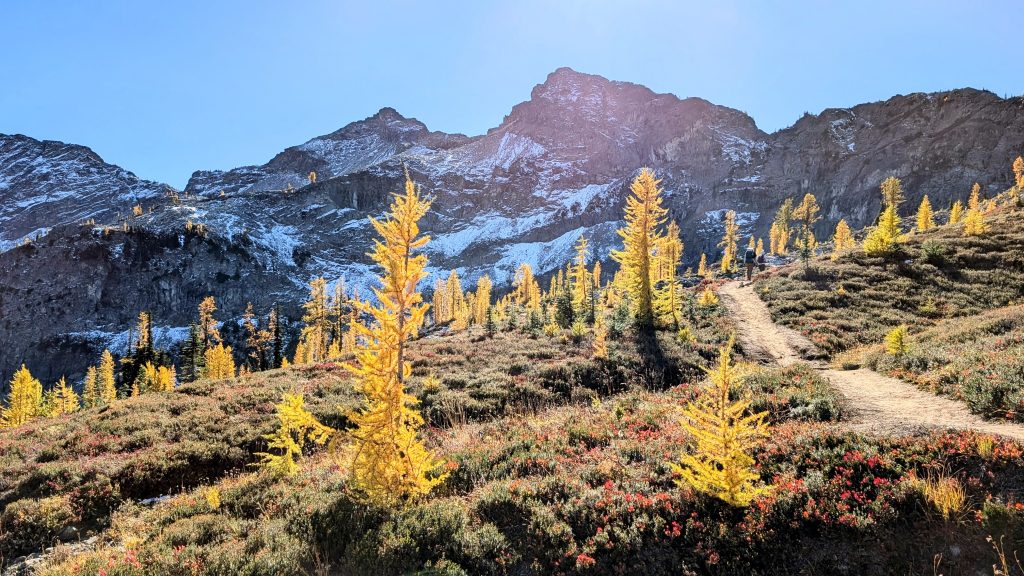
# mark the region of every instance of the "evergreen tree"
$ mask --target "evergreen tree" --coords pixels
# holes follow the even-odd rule
[[[103,351],[98,371],[98,378],[101,401],[103,405],[111,405],[117,398],[117,391],[115,375],[115,365],[113,357],[108,349]]]
[[[745,415],[750,401],[730,401],[730,391],[736,383],[737,373],[731,362],[732,340],[720,350],[718,368],[708,371],[712,386],[697,402],[690,402],[684,412],[684,427],[695,439],[694,453],[683,454],[678,464],[672,463],[671,468],[682,477],[679,483],[716,497],[733,506],[743,507],[768,490],[759,484],[760,478],[751,453],[761,438],[768,436],[768,428],[764,421],[767,412]]]
[[[43,393],[40,381],[34,378],[23,363],[21,368],[15,373],[11,381],[6,406],[0,409],[0,427],[8,428],[19,426],[42,414]]]
[[[394,505],[427,493],[444,478],[430,475],[440,463],[418,438],[418,431],[424,420],[415,408],[416,400],[405,391],[405,383],[412,371],[405,358],[406,342],[417,335],[428,307],[424,304],[416,286],[426,275],[427,258],[422,254],[413,254],[425,246],[430,237],[420,236],[418,223],[429,208],[431,202],[423,200],[407,173],[405,195],[395,195],[388,217],[384,221],[370,220],[380,237],[370,255],[382,268],[381,288],[376,290],[378,305],[361,304],[362,310],[372,316],[375,322],[372,326],[357,325],[365,343],[357,350],[355,363],[346,366],[356,378],[358,391],[365,397],[363,407],[348,416],[355,427],[350,433],[353,484],[377,504]]]
[[[722,248],[723,252],[720,268],[722,273],[728,273],[736,269],[736,260],[738,249],[738,239],[739,227],[736,221],[736,214],[734,210],[730,210],[725,213],[723,225],[724,229],[723,237],[718,246]]]
[[[483,324],[486,335],[491,339],[497,331],[497,324],[495,320],[493,306],[488,306]],[[514,319],[514,314],[509,316]]]
[[[661,235],[660,228],[664,223],[668,210],[662,207],[662,192],[659,186],[661,180],[656,180],[653,172],[644,168],[631,184],[631,195],[627,199],[625,216],[626,226],[618,230],[618,234],[623,238],[623,250],[612,252],[612,258],[619,263],[624,274],[625,287],[633,304],[633,315],[641,326],[648,327],[653,325],[653,300],[651,280],[651,266],[652,254]]]
[[[833,250],[831,256],[832,261],[837,260],[842,253],[855,247],[856,243],[851,230],[845,219],[841,219],[837,224],[833,237]]]
[[[189,335],[187,340],[183,343],[181,355],[182,375],[183,381],[190,382],[200,378],[203,372],[205,364],[203,337],[198,324],[192,323],[189,328]]]
[[[271,367],[274,368],[280,367],[284,358],[284,348],[283,337],[280,322],[280,314],[276,303],[271,312],[268,321],[268,330],[271,335]]]
[[[924,195],[918,209],[916,217],[917,225],[917,232],[923,232],[929,230],[935,227],[934,213],[931,204],[927,195]]]

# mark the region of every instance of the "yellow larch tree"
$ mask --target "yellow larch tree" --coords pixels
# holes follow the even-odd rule
[[[698,300],[698,305],[706,307],[714,306],[719,303],[719,299],[717,295],[711,287],[709,283],[705,287]]]
[[[902,183],[900,179],[891,175],[883,181],[880,186],[883,197],[883,202],[885,206],[893,206],[898,209],[899,205],[904,201],[904,193],[902,187]]]
[[[901,219],[898,214],[898,206],[903,200],[903,194],[901,182],[898,178],[888,177],[880,186],[883,199],[883,210],[879,218],[879,222],[867,235],[863,244],[864,251],[869,255],[877,255],[888,254],[905,239],[900,230]]]
[[[667,215],[667,210],[662,205],[662,191],[659,187],[660,182],[651,170],[644,168],[631,184],[631,195],[627,198],[625,214],[626,226],[617,231],[623,240],[623,250],[611,252],[612,258],[620,264],[626,289],[630,296],[634,315],[640,325],[646,327],[652,326],[654,321],[651,278],[653,253],[661,236],[660,229]]]
[[[575,246],[575,255],[570,272],[573,317],[578,318],[587,318],[591,316],[590,311],[592,288],[592,282],[587,264],[589,254],[587,237],[580,235]]]
[[[837,260],[842,253],[855,247],[856,243],[851,230],[845,219],[841,219],[837,224],[833,237],[833,250],[831,256],[832,261]]]
[[[535,277],[531,266],[527,263],[522,263],[517,270],[513,279],[514,297],[515,302],[529,310],[539,310],[540,306],[540,287]]]
[[[82,403],[85,408],[90,408],[98,406],[102,404],[97,378],[97,369],[93,366],[88,366],[83,382],[82,391]]]
[[[785,255],[788,251],[788,244],[792,233],[790,223],[792,219],[793,203],[791,198],[785,199],[776,213],[770,232],[770,253],[777,255]]]
[[[964,209],[962,201],[957,200],[952,206],[949,213],[948,224],[953,225],[957,224],[961,222],[963,218]]]
[[[78,395],[74,390],[72,386],[68,385],[63,377],[62,377],[53,389],[53,402],[50,408],[49,415],[56,416],[67,414],[77,411],[80,407],[80,400]]]
[[[21,368],[15,373],[11,381],[6,406],[0,409],[0,427],[9,428],[19,426],[40,415],[42,410],[43,392],[41,382],[33,377],[23,363]]]
[[[757,256],[759,257],[765,253],[764,246],[763,238],[758,238],[756,245],[755,251]]]
[[[981,189],[980,184],[975,183],[972,188],[968,203],[968,208],[963,220],[964,224],[964,236],[977,236],[985,233],[987,229],[984,220],[984,214],[982,209],[980,195]]]
[[[113,357],[109,350],[105,349],[101,356],[101,359],[98,370],[98,380],[100,393],[100,397],[102,405],[111,405],[117,398],[117,392],[115,374],[115,366]]]
[[[450,313],[448,312],[447,291],[445,281],[440,278],[436,278],[434,286],[434,290],[432,296],[432,316],[434,324],[440,324],[450,320]]]
[[[709,268],[707,264],[707,258],[706,253],[701,253],[701,258],[700,256],[697,272],[697,276],[707,279],[711,279],[713,274]]]
[[[213,345],[221,342],[221,337],[217,327],[217,323],[213,316],[217,309],[215,300],[213,296],[207,296],[199,305],[198,310],[199,320],[198,324],[204,350]]]
[[[297,461],[302,455],[304,446],[310,443],[322,445],[336,432],[331,428],[320,423],[304,406],[304,399],[301,393],[286,392],[281,402],[274,406],[279,425],[275,432],[263,436],[268,442],[268,449],[278,453],[263,452],[255,454],[261,458],[259,466],[278,476],[291,476],[300,469]]]
[[[1015,186],[1019,189],[1024,189],[1024,158],[1018,156],[1014,161],[1012,165],[1012,170],[1014,174],[1014,178]]]
[[[607,342],[607,338],[608,330],[603,320],[599,320],[595,322],[594,331],[594,336],[592,348],[592,355],[594,358],[605,359],[608,357]]]
[[[936,226],[933,210],[927,194],[922,199],[922,200],[918,208],[916,216],[917,226],[917,232],[923,232],[931,229]]]
[[[205,377],[214,380],[234,378],[236,374],[232,348],[221,343],[206,350],[205,355]]]
[[[820,208],[813,194],[806,193],[800,205],[793,209],[792,219],[797,225],[795,244],[804,263],[805,269],[809,266],[809,260],[814,254],[817,243],[814,232],[814,225],[820,219],[818,215]]]
[[[363,341],[356,353],[355,362],[346,366],[356,378],[356,387],[363,397],[363,406],[348,416],[354,427],[350,432],[351,473],[354,486],[364,492],[371,502],[384,505],[396,505],[427,493],[444,478],[432,474],[441,464],[417,436],[424,419],[416,408],[417,400],[406,392],[405,384],[412,371],[405,358],[406,342],[417,335],[427,310],[417,286],[425,276],[426,256],[418,252],[428,243],[429,236],[421,236],[418,223],[428,210],[431,202],[423,199],[407,173],[404,195],[396,195],[385,220],[370,220],[380,237],[370,255],[382,269],[381,287],[374,289],[378,305],[362,304],[362,311],[373,317],[372,325],[359,327]]]
[[[659,259],[664,270],[660,288],[656,292],[654,307],[660,321],[670,326],[676,331],[680,328],[682,317],[681,301],[682,287],[679,276],[679,268],[684,246],[680,236],[680,229],[673,220],[668,226],[666,234],[661,240],[659,248]]]
[[[724,230],[722,239],[718,245],[723,251],[720,269],[722,273],[727,273],[736,269],[736,259],[738,251],[738,242],[739,226],[736,222],[736,214],[734,210],[730,210],[725,213],[723,225]]]
[[[329,352],[329,340],[331,324],[327,295],[326,280],[322,277],[316,277],[309,284],[310,290],[308,300],[303,304],[304,314],[302,318],[304,325],[301,336],[305,352],[308,356],[308,362],[317,363],[327,359]]]
[[[767,412],[745,414],[750,403],[744,400],[730,401],[730,391],[737,383],[736,369],[731,362],[732,341],[720,349],[718,367],[708,371],[712,386],[695,402],[690,402],[684,412],[683,426],[693,437],[693,452],[682,455],[679,463],[671,463],[672,470],[680,476],[679,484],[716,497],[733,506],[744,507],[768,490],[760,481],[751,452],[762,438],[768,436],[768,426],[763,422]]]
[[[485,274],[478,279],[475,293],[473,301],[473,312],[474,322],[479,325],[483,325],[486,321],[488,312],[491,306],[491,296],[493,284],[489,276]]]

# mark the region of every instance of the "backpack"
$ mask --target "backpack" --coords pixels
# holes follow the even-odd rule
[[[754,264],[756,256],[755,251],[748,248],[744,255],[744,264]]]

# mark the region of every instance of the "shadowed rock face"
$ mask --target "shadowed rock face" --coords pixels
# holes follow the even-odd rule
[[[524,261],[543,274],[565,263],[579,234],[588,235],[595,254],[604,260],[614,245],[629,182],[641,166],[651,166],[663,180],[668,208],[683,230],[687,266],[704,251],[714,254],[724,210],[736,209],[744,233],[765,236],[775,209],[784,198],[814,192],[824,210],[818,233],[827,234],[842,216],[855,228],[870,224],[879,211],[878,183],[890,174],[903,178],[910,211],[925,193],[940,208],[965,195],[976,180],[988,194],[1009,186],[1011,160],[1024,151],[1024,98],[1002,99],[990,93],[968,89],[932,94],[915,94],[802,117],[790,128],[766,135],[746,114],[698,99],[655,93],[645,87],[560,68],[533,89],[530,100],[516,105],[497,127],[476,138],[429,131],[424,124],[386,107],[371,117],[286,150],[264,165],[194,173],[182,193],[106,164],[86,147],[0,135],[0,250],[0,339],[0,378],[6,379],[23,360],[46,381],[65,373],[76,378],[104,345],[119,345],[138,310],[150,310],[157,325],[180,328],[166,333],[168,342],[183,331],[203,295],[218,297],[221,320],[239,318],[248,300],[262,313],[275,301],[294,319],[309,280],[320,275],[367,287],[372,273],[367,257],[372,231],[365,217],[382,213],[392,193],[401,190],[405,169],[435,200],[423,226],[433,239],[427,249],[434,273],[457,267],[468,282],[487,272],[501,286]],[[55,229],[32,246],[10,249],[23,236],[51,227]],[[78,226],[86,217],[132,230],[103,233],[102,227]],[[186,233],[187,222],[206,226],[206,236]],[[144,206],[140,216],[130,214],[136,202]]]

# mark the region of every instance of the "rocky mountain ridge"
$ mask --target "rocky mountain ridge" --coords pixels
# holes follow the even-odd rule
[[[911,203],[927,193],[938,208],[965,196],[975,180],[989,193],[1008,187],[1010,161],[1024,150],[1024,100],[971,89],[907,96],[804,116],[789,128],[767,135],[746,114],[696,98],[684,98],[561,68],[535,87],[528,101],[516,105],[497,127],[474,137],[436,132],[390,109],[280,153],[264,165],[195,172],[183,191],[141,180],[81,147],[0,135],[0,344],[0,379],[24,360],[45,379],[79,374],[89,353],[121,341],[138,310],[150,310],[157,324],[182,330],[200,298],[212,293],[222,300],[219,318],[237,318],[249,299],[263,309],[278,301],[294,319],[310,279],[319,276],[365,286],[373,273],[365,256],[372,234],[365,217],[380,214],[408,171],[435,201],[423,225],[433,238],[428,248],[432,271],[441,275],[455,267],[470,281],[485,273],[506,284],[522,261],[544,274],[565,263],[579,234],[589,236],[596,256],[604,259],[615,244],[628,182],[641,166],[651,166],[663,180],[668,208],[683,230],[687,260],[693,263],[702,251],[715,252],[723,211],[736,209],[745,234],[765,235],[775,209],[784,198],[814,192],[823,208],[822,234],[843,216],[856,228],[872,223],[879,209],[878,185],[888,174],[902,177]],[[65,299],[87,286],[88,305]],[[14,247],[45,230],[51,230],[30,246]],[[69,360],[48,368],[51,359],[67,352]]]

